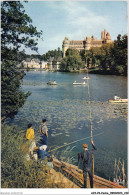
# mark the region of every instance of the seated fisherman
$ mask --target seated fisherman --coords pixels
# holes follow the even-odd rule
[[[46,145],[43,145],[39,147],[38,150],[38,155],[39,159],[43,159],[42,160],[46,158],[44,157],[50,157],[50,154],[46,151],[47,147]]]

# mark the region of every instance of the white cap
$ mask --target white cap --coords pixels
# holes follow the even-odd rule
[[[47,147],[47,145],[43,145],[38,148],[41,150],[42,150],[46,151]]]

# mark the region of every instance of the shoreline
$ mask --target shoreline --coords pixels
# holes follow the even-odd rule
[[[32,71],[36,71],[34,72],[38,71],[53,72],[59,72],[74,73],[87,73],[87,70],[86,69],[78,70],[64,71],[66,70],[55,70],[41,69],[33,69],[33,68],[28,70],[25,68],[21,68],[23,69],[19,68],[19,70],[24,71],[28,71],[26,72]],[[114,73],[109,70],[95,69],[88,69],[88,73],[93,74],[108,75],[123,76],[127,77],[129,75],[125,74],[122,74]]]

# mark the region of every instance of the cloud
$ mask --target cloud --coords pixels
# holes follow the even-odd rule
[[[94,32],[96,33],[95,36],[98,36],[98,32],[101,33],[98,29],[99,29],[102,31],[106,26],[107,30],[109,26],[110,28],[109,18],[106,16],[100,15],[96,12],[90,11],[92,10],[90,6],[86,3],[85,2],[67,1],[68,2],[64,1],[65,2],[55,3],[54,2],[50,4],[51,8],[59,11],[63,13],[64,13],[64,17],[66,28],[67,28],[69,32],[65,32],[67,36],[70,35],[70,38],[74,39],[81,39],[81,36],[91,36]],[[97,28],[97,34],[96,32],[95,28],[96,30]],[[71,28],[71,32],[70,34],[70,30]],[[93,4],[92,5],[93,7]],[[100,37],[100,34],[99,35]]]

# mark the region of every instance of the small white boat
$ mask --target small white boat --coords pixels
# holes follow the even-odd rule
[[[76,81],[72,84],[75,85],[86,85],[88,84],[84,81],[83,83],[77,83]]]
[[[48,81],[47,84],[50,85],[57,85],[57,83],[55,81],[53,82]]]
[[[83,77],[82,79],[86,80],[87,79],[91,79],[88,77]]]
[[[116,95],[117,98],[113,100],[109,100],[110,103],[128,103],[128,99],[123,99],[117,96]]]

